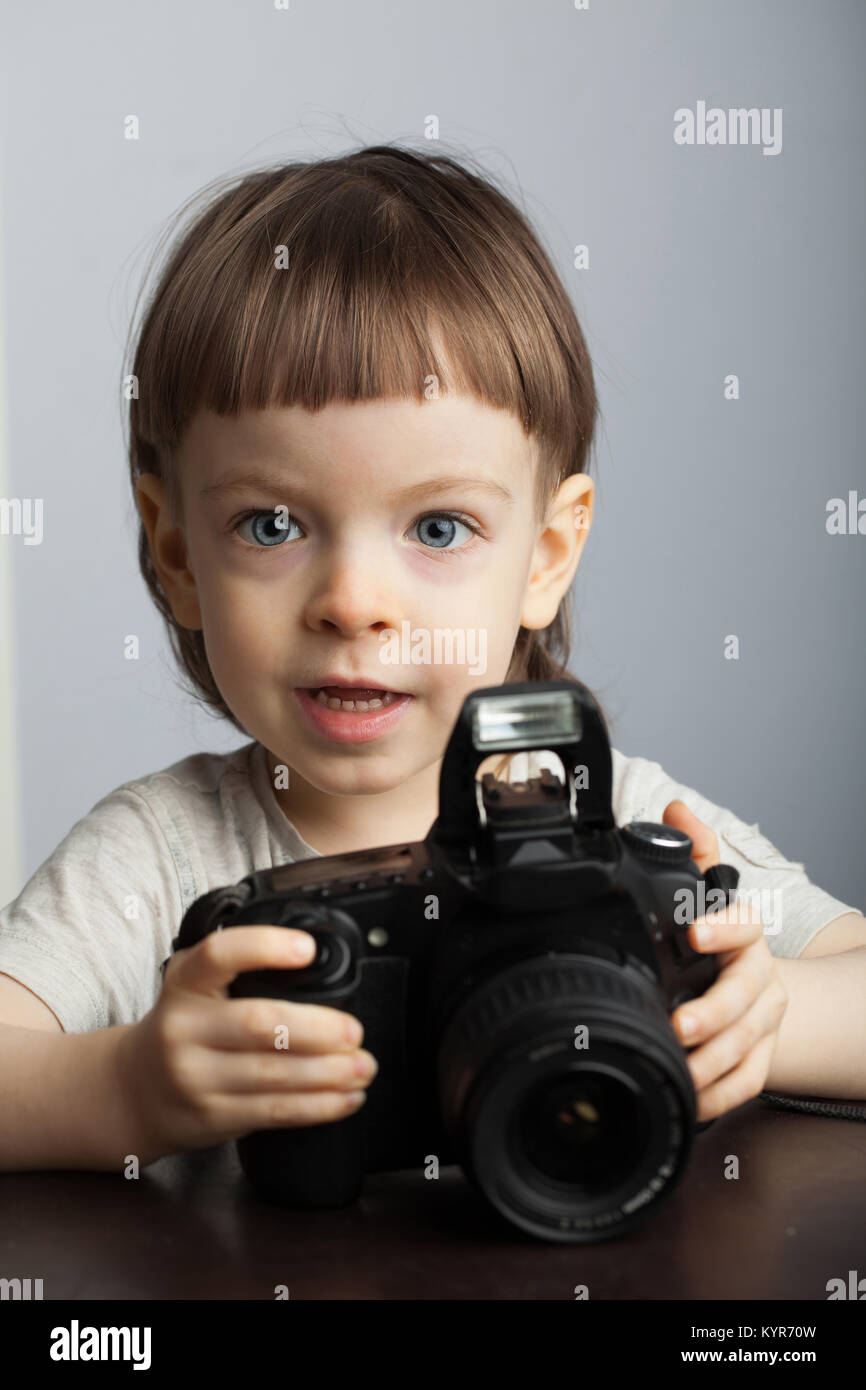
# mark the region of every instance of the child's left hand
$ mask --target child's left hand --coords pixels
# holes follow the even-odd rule
[[[763,934],[763,926],[758,909],[733,906],[709,913],[689,925],[688,938],[694,950],[719,954],[720,971],[716,981],[701,997],[688,1001],[673,1013],[672,1022],[683,1045],[693,1049],[686,1056],[697,1094],[699,1123],[716,1117],[755,1096],[764,1088],[788,997]],[[717,835],[694,815],[682,801],[672,801],[663,812],[663,823],[687,833],[693,841],[692,858],[701,872],[720,861]],[[684,1031],[683,1020],[692,1017],[698,1026],[688,1034]],[[703,927],[711,928],[711,937],[698,941],[696,932]]]

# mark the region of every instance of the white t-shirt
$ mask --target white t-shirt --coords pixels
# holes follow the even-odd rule
[[[187,908],[200,895],[262,869],[321,856],[302,839],[279,807],[269,776],[264,746],[253,741],[228,754],[194,754],[156,773],[125,783],[98,802],[72,829],[13,901],[0,911],[0,971],[27,986],[51,1008],[69,1034],[137,1021],[154,1005],[161,988],[160,968]],[[657,762],[613,751],[613,811],[618,826],[633,820],[661,821],[666,804],[678,798],[717,833],[722,860],[740,870],[739,892],[758,890],[768,946],[774,956],[797,957],[822,926],[853,908],[809,882],[802,864],[790,862],[753,826],[669,777]],[[513,756],[507,773],[512,781],[532,776],[549,759],[524,753]],[[774,916],[772,906],[779,900],[783,911]]]

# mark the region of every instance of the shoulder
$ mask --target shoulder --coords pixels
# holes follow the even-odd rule
[[[56,1013],[66,1031],[84,1031],[137,1020],[150,1008],[160,989],[159,965],[171,950],[171,939],[187,907],[201,892],[249,872],[250,846],[255,843],[255,818],[244,811],[244,794],[252,798],[246,773],[252,744],[227,754],[195,753],[147,775],[130,779],[101,798],[74,824],[46,861],[38,867],[15,899],[0,910],[0,968],[32,990]]]
[[[228,782],[243,780],[251,746],[225,754],[194,754],[157,771],[129,779],[102,796],[74,823],[36,875],[54,872],[76,864],[83,876],[90,875],[95,890],[101,873],[132,878],[153,873],[157,860],[175,861],[178,841],[201,829],[203,819],[202,808],[212,801],[217,803]]]
[[[254,743],[225,754],[196,753],[153,772],[129,779],[102,796],[76,821],[35,875],[44,885],[61,877],[91,884],[93,893],[121,882],[158,882],[180,910],[209,886],[212,873],[232,875],[236,867],[228,851],[245,842],[250,815],[243,798],[251,799],[248,764]]]
[[[223,754],[201,752],[187,756],[159,770],[130,779],[116,788],[96,804],[101,805],[114,799],[129,799],[130,794],[149,803],[171,798],[187,801],[218,796],[226,784],[249,776],[249,761],[256,744],[249,743]]]
[[[118,832],[126,823],[137,824],[142,832],[160,833],[170,844],[202,827],[204,823],[225,821],[228,803],[238,799],[249,786],[251,754],[256,745],[251,743],[224,754],[200,753],[189,755],[161,769],[129,779],[101,797],[78,824],[83,827],[106,822]]]
[[[697,817],[717,834],[720,860],[735,867],[740,875],[740,894],[757,894],[771,954],[790,957],[798,956],[823,925],[858,909],[822,889],[809,878],[804,863],[788,857],[762,833],[759,824],[740,819],[734,811],[714,802],[698,790],[672,777],[657,761],[612,750],[612,795],[614,819],[618,827],[639,819],[661,822],[668,803],[681,799]],[[537,766],[556,766],[545,752],[519,755],[525,765],[511,775],[513,780],[536,774]],[[530,771],[526,766],[527,758],[534,760]]]
[[[681,786],[664,769],[658,762],[641,756],[628,756],[617,749],[611,748],[613,790],[612,794],[614,818],[618,826],[634,820],[660,821],[667,804],[676,797],[676,789]]]
[[[157,771],[128,780],[101,799],[85,820],[109,822],[111,837],[133,832],[174,863],[184,905],[215,884],[248,873],[253,866],[251,842],[259,843],[259,823],[264,820],[253,785],[254,766],[261,745],[251,742],[224,754],[203,752],[189,755]]]

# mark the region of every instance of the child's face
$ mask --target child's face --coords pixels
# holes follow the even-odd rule
[[[295,406],[224,417],[201,411],[191,422],[176,460],[182,482],[184,558],[171,573],[161,575],[179,622],[202,630],[213,676],[228,706],[252,736],[319,791],[339,795],[387,791],[440,760],[466,694],[504,681],[520,624],[538,628],[551,622],[576,566],[581,540],[564,503],[561,532],[544,531],[534,511],[535,450],[514,417],[463,395],[423,403],[400,399],[331,404],[316,414]],[[318,730],[299,691],[317,687],[337,673],[351,683],[410,695],[396,721],[373,737],[344,739]],[[418,665],[411,652],[422,652],[426,632],[429,656]]]

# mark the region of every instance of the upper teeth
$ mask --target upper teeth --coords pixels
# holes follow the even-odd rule
[[[380,708],[389,704],[397,697],[391,692],[385,692],[383,698],[377,698],[367,701],[342,700],[336,697],[326,695],[324,691],[320,689],[316,693],[314,697],[317,702],[332,709],[336,709],[366,711]]]

